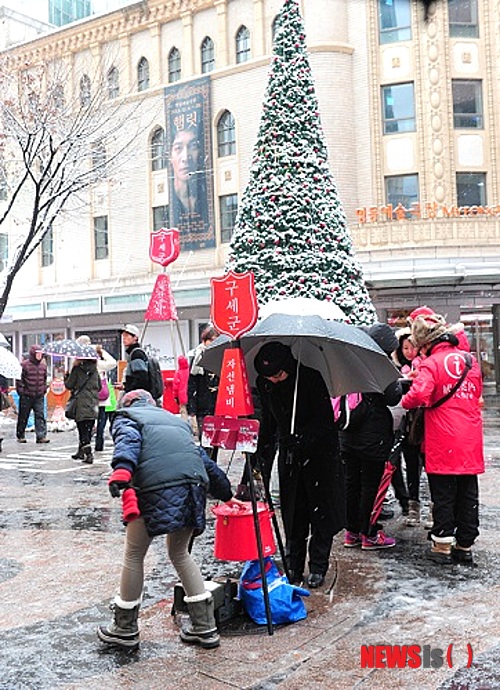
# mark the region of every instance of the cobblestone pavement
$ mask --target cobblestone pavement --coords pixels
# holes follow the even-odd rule
[[[481,479],[481,535],[475,548],[477,568],[433,566],[425,557],[429,547],[423,527],[406,528],[396,506],[396,516],[387,523],[387,531],[398,539],[395,550],[368,553],[342,547],[341,535],[336,536],[326,585],[307,598],[308,618],[297,624],[276,628],[272,635],[240,618],[223,627],[221,648],[212,651],[188,647],[178,641],[178,630],[170,614],[176,577],[165,556],[163,539],[155,540],[146,561],[146,581],[141,618],[141,647],[135,654],[104,650],[95,635],[96,625],[109,619],[109,604],[117,589],[123,541],[119,504],[110,498],[106,488],[111,442],[90,467],[69,458],[76,445],[76,431],[50,433],[51,445],[37,446],[31,433],[25,446],[15,443],[13,425],[4,425],[0,432],[5,438],[0,458],[0,601],[1,689],[159,689],[184,688],[209,690],[238,689],[280,690],[365,688],[371,690],[395,688],[458,690],[500,688],[499,558],[500,494],[500,398],[488,395],[484,411],[487,472]],[[443,650],[444,662],[440,668],[360,668],[360,645],[386,645],[419,645],[428,650]],[[212,516],[205,534],[195,541],[194,554],[207,577],[238,576],[242,564],[214,561]],[[232,459],[229,475],[236,480],[242,468],[241,458]],[[226,468],[231,458],[226,452],[219,461]],[[467,669],[469,646],[473,654],[473,664]],[[429,501],[423,477],[424,503]],[[452,669],[446,656],[451,646]]]

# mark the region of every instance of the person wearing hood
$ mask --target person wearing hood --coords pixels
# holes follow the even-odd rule
[[[401,399],[402,393],[401,383],[397,380],[390,384],[382,393],[363,393],[361,401],[356,409],[356,415],[347,428],[339,433],[341,455],[345,468],[346,500],[346,531],[343,545],[348,548],[360,547],[364,550],[388,549],[395,546],[395,540],[384,533],[380,524],[370,525],[370,519],[381,478],[393,444],[393,418],[389,408],[397,405]],[[389,357],[398,346],[398,341],[393,330],[388,324],[378,323],[364,329]]]
[[[317,588],[323,584],[328,567],[333,536],[345,526],[343,475],[338,449],[338,437],[334,424],[333,410],[326,384],[318,371],[298,363],[288,346],[276,341],[265,343],[256,354],[254,365],[257,373],[256,386],[261,406],[261,421],[256,455],[265,481],[268,487],[277,447],[281,508],[286,540],[286,556],[291,582],[297,584],[303,580],[306,557],[309,556],[307,586]]]
[[[406,410],[424,407],[424,431],[425,463],[433,504],[433,526],[430,532],[432,545],[429,557],[436,562],[473,564],[472,547],[479,533],[479,500],[478,475],[484,472],[483,434],[480,401],[482,390],[482,380],[480,368],[476,359],[460,347],[459,330],[448,324],[443,316],[434,313],[416,316],[412,324],[412,340],[424,356],[410,389],[403,397],[402,404]],[[457,383],[461,384],[449,398],[440,404]]]
[[[47,436],[47,426],[44,408],[45,396],[47,389],[47,366],[43,356],[42,346],[35,344],[30,349],[28,357],[21,362],[22,369],[21,378],[16,381],[16,389],[19,396],[18,418],[16,430],[17,442],[26,443],[25,431],[30,413],[33,409],[35,426],[36,442],[42,444],[50,442]]]
[[[188,402],[188,390],[189,368],[188,358],[181,354],[178,358],[178,367],[174,374],[172,386],[172,393],[174,400],[179,406],[179,411],[182,419],[188,420],[187,406]]]
[[[215,498],[227,502],[232,499],[231,486],[225,474],[194,441],[189,424],[156,405],[150,393],[139,389],[124,394],[110,427],[115,445],[111,465],[113,470],[108,480],[108,488],[112,497],[118,498],[122,492],[123,519],[126,526],[124,555],[119,592],[115,599],[113,620],[108,626],[99,626],[97,633],[100,640],[106,644],[127,649],[137,648],[139,641],[138,619],[144,582],[144,560],[154,537],[166,534],[166,545],[169,557],[182,583],[191,624],[180,631],[180,641],[210,649],[218,647],[220,642],[214,615],[214,602],[211,592],[205,588],[205,581],[190,551],[191,539],[204,531],[206,522],[206,500],[207,490]]]

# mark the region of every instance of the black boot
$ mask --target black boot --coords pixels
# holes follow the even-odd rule
[[[94,460],[93,454],[92,453],[92,449],[90,445],[84,445],[82,449],[83,455],[83,457],[82,462],[88,464],[92,464]]]
[[[100,640],[104,643],[130,649],[135,648],[139,645],[139,631],[137,622],[140,606],[140,600],[130,602],[126,602],[117,596],[114,603],[111,607],[114,612],[114,620],[109,626],[99,626],[97,630],[97,634]]]
[[[77,451],[71,457],[76,460],[83,459],[84,457],[83,450],[83,446],[80,444],[78,447]]]
[[[208,591],[202,594],[190,597],[185,597],[191,623],[188,628],[183,628],[180,633],[180,638],[184,643],[197,644],[206,649],[217,648],[220,644],[220,639],[217,630],[214,614],[214,604],[212,596]]]

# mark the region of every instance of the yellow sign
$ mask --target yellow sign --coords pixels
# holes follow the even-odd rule
[[[394,207],[391,203],[383,206],[374,206],[364,207],[356,209],[359,224],[410,220],[470,217],[471,216],[500,216],[500,205],[479,206],[475,205],[471,206],[446,206],[435,202],[422,204],[416,202],[411,204],[410,208],[406,208],[401,203]]]

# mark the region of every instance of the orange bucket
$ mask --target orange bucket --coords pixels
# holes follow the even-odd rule
[[[255,531],[254,521],[251,502],[244,505],[232,504],[223,504],[213,507],[212,511],[216,517],[214,552],[215,557],[222,560],[239,561],[254,560],[258,559],[257,541]],[[257,507],[262,543],[263,557],[270,556],[276,552],[276,548],[271,523],[271,512],[265,503],[258,502]]]

